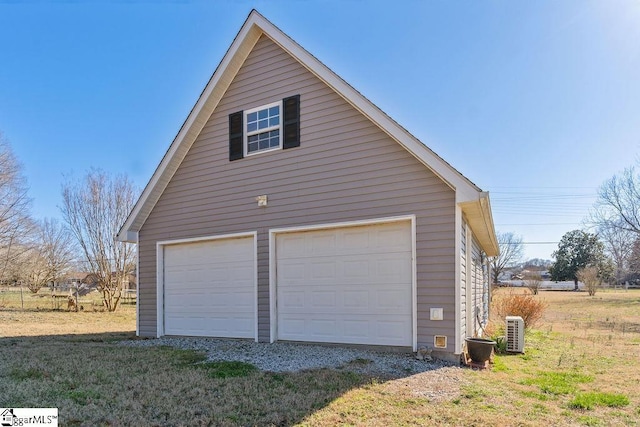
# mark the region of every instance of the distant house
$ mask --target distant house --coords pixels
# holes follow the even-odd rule
[[[80,283],[87,285],[93,288],[97,288],[99,281],[99,277],[94,273],[89,273],[84,276],[80,281]],[[136,278],[136,274],[129,274],[122,284],[122,289],[126,291],[135,290],[137,286]],[[112,273],[112,277],[116,274]]]
[[[444,358],[460,354],[465,336],[476,334],[488,317],[488,257],[498,253],[488,193],[481,190],[256,11],[252,11],[198,100],[119,233],[119,240],[139,243],[138,335],[148,336],[176,335],[246,338],[263,342],[295,341],[401,347],[414,350],[421,346],[436,348]]]

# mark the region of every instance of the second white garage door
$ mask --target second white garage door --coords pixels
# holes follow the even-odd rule
[[[379,345],[412,346],[412,250],[411,223],[406,221],[381,224],[276,234],[276,285],[277,339],[284,340]]]
[[[164,334],[172,335],[243,338],[255,338],[256,308],[254,238],[253,237],[247,237],[168,245],[164,246]]]

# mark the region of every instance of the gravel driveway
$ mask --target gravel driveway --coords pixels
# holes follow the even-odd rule
[[[150,346],[170,346],[175,348],[205,351],[210,361],[241,361],[250,363],[262,370],[274,372],[292,372],[311,369],[326,368],[337,368],[360,373],[370,374],[393,378],[399,378],[423,372],[437,370],[447,367],[455,367],[450,363],[436,360],[427,362],[416,360],[413,353],[388,353],[352,348],[300,344],[280,342],[272,343],[257,343],[252,341],[225,339],[201,338],[165,338],[123,341],[122,345],[145,347]]]

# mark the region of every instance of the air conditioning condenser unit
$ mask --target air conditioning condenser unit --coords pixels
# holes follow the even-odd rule
[[[506,348],[507,352],[520,353],[524,353],[524,322],[521,316],[506,316]]]

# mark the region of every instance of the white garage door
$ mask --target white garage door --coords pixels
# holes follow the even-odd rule
[[[412,248],[411,227],[409,222],[395,222],[383,224],[279,234],[276,239],[277,265],[277,337],[282,340],[404,346],[412,346]]]
[[[255,338],[255,306],[256,302],[255,281],[254,242],[252,237],[238,238],[164,246],[164,331],[166,335],[208,336],[214,337]]]

